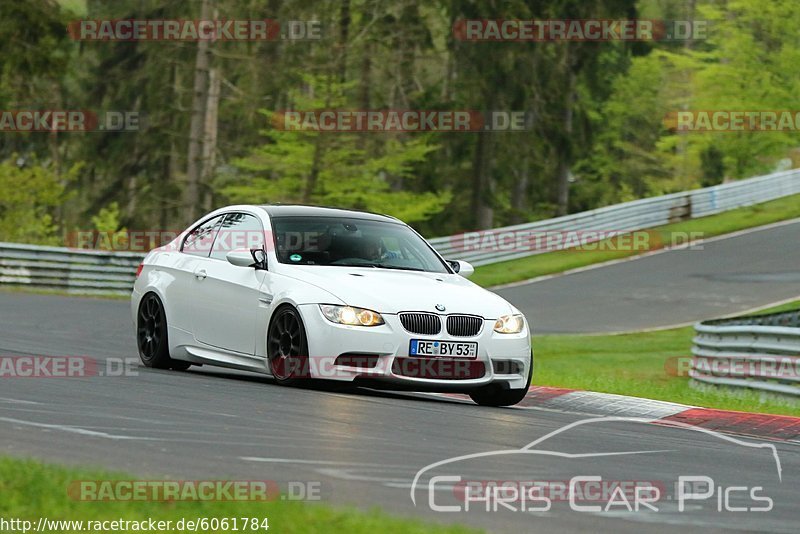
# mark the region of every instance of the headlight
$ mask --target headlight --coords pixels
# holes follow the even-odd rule
[[[494,326],[494,331],[499,333],[508,334],[514,334],[522,331],[524,324],[524,320],[522,314],[516,314],[512,315],[505,315],[498,318]]]
[[[327,305],[322,304],[320,308],[323,314],[329,321],[340,324],[359,326],[376,326],[384,324],[384,320],[380,314],[371,310],[347,306]]]

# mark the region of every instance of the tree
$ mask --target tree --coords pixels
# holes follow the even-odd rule
[[[267,141],[247,156],[233,162],[243,175],[227,179],[222,191],[232,202],[265,203],[272,202],[309,203],[384,212],[410,222],[424,220],[443,209],[450,199],[449,192],[415,192],[408,187],[413,184],[415,166],[425,160],[428,154],[438,148],[426,135],[403,138],[388,132],[377,134],[383,136],[380,149],[370,153],[360,147],[359,137],[367,134],[332,132],[282,130],[273,126],[281,116],[269,110],[261,110],[271,126],[262,131]],[[291,98],[296,110],[344,109],[347,99],[345,86],[331,77],[307,77],[306,89],[292,92]],[[394,191],[391,186],[392,180],[401,177],[406,185],[406,190]]]
[[[62,242],[55,219],[56,210],[65,199],[65,188],[62,182],[72,180],[80,171],[80,166],[75,166],[60,177],[50,168],[40,165],[35,161],[28,162],[22,159],[13,158],[0,164],[0,191],[4,192],[0,198],[0,241],[50,245],[56,245]]]

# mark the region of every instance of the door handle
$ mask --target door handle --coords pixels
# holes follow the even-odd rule
[[[207,273],[205,269],[199,269],[194,272],[195,277],[199,280],[203,280],[207,277]]]

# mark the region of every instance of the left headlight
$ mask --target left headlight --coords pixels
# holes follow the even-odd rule
[[[499,333],[508,334],[513,334],[520,333],[524,326],[524,320],[522,314],[516,314],[512,315],[505,315],[498,318],[494,326],[494,331]]]
[[[376,326],[384,324],[382,316],[377,312],[371,310],[348,306],[329,305],[321,304],[320,308],[324,316],[330,321],[335,323],[356,326]]]

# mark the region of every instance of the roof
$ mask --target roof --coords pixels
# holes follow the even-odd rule
[[[298,205],[263,205],[259,206],[266,211],[270,217],[299,217],[303,216],[320,217],[344,217],[396,223],[402,222],[393,217],[369,212],[318,206]]]

